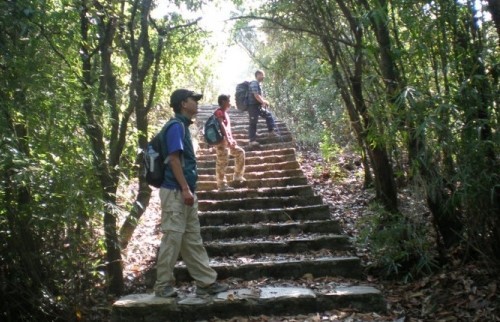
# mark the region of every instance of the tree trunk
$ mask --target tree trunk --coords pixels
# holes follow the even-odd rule
[[[25,186],[20,186],[11,181],[11,177],[16,174],[15,164],[11,164],[3,175],[5,184],[2,204],[5,205],[6,218],[11,232],[11,237],[6,240],[9,250],[18,255],[26,274],[30,278],[31,292],[39,296],[44,282],[43,270],[39,270],[42,265],[40,259],[41,254],[36,241],[33,237],[33,233],[31,229],[32,213],[30,209],[30,205],[33,201],[31,197],[30,190]],[[26,157],[30,156],[30,152],[26,126],[20,122],[15,125],[6,110],[5,115],[10,128],[16,132],[11,136],[17,138],[17,145],[16,149]],[[22,97],[15,102],[23,106],[24,96],[21,91]]]
[[[139,220],[144,213],[148,206],[151,196],[152,190],[141,176],[139,176],[139,190],[138,195],[129,214],[125,220],[120,230],[120,244],[122,249],[126,249],[130,240],[131,239],[136,227]]]
[[[93,153],[93,160],[96,176],[99,180],[102,190],[103,199],[107,208],[104,214],[104,228],[106,249],[107,269],[109,281],[109,291],[113,294],[120,295],[123,291],[123,276],[121,254],[119,247],[116,224],[117,222],[114,208],[116,201],[117,180],[112,178],[108,168],[108,164],[106,157],[104,139],[102,129],[96,120],[94,115],[92,94],[90,90],[92,87],[92,55],[87,47],[89,43],[89,28],[87,0],[82,0],[82,4],[80,14],[80,23],[82,42],[80,49],[80,57],[82,64],[82,80],[83,106],[87,119],[87,123],[85,126],[85,131],[91,142]]]
[[[391,163],[388,155],[385,146],[380,143],[374,146],[366,141],[368,131],[374,128],[375,123],[371,116],[368,112],[363,95],[362,78],[364,60],[363,50],[363,29],[360,23],[354,17],[348,8],[342,0],[336,0],[344,15],[349,22],[351,30],[355,37],[356,42],[354,47],[355,53],[354,72],[351,78],[351,92],[357,110],[364,122],[363,140],[368,151],[373,166],[377,199],[381,201],[387,211],[391,213],[398,213],[397,190]],[[386,69],[385,73],[394,74],[392,65],[384,62],[381,68]],[[385,39],[384,44],[385,48],[387,47]],[[390,50],[390,47],[384,51]],[[389,55],[389,52],[384,55]]]
[[[141,9],[140,36],[137,41],[121,42],[124,46],[128,56],[131,69],[131,83],[129,91],[130,105],[128,110],[134,110],[136,115],[136,128],[139,134],[138,139],[138,146],[143,149],[146,149],[148,138],[147,136],[149,123],[148,120],[148,114],[153,103],[153,98],[156,92],[156,86],[161,66],[161,57],[164,46],[164,42],[165,30],[158,30],[159,37],[155,52],[151,48],[148,34],[149,24],[149,14],[151,6],[151,1],[143,1]],[[143,214],[149,204],[151,194],[151,190],[143,177],[139,174],[139,190],[137,198],[130,212],[120,230],[120,244],[124,250],[129,242],[140,218]],[[153,65],[152,82],[149,94],[145,94],[144,83],[146,77],[150,71]],[[135,160],[139,167],[138,173],[141,174],[144,170],[143,166],[140,160]],[[129,33],[133,34],[136,30],[130,25]],[[142,49],[143,51],[142,60],[139,66],[139,57]]]
[[[119,245],[117,230],[117,220],[115,208],[116,202],[116,188],[112,187],[112,183],[110,181],[110,190],[105,196],[104,200],[107,206],[104,216],[104,226],[107,263],[107,269],[109,277],[109,289],[112,294],[118,295],[122,294],[124,288],[123,273],[123,266],[121,256],[121,251]]]

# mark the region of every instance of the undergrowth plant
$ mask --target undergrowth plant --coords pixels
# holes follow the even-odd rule
[[[373,256],[374,261],[371,265],[371,269],[379,272],[381,276],[388,278],[400,278],[406,281],[431,273],[437,267],[436,254],[433,248],[433,242],[430,231],[424,223],[423,218],[410,217],[400,214],[399,215],[389,214],[379,204],[372,204],[368,210],[369,214],[361,219],[358,223],[358,227],[360,232],[357,243],[364,248],[368,248]]]

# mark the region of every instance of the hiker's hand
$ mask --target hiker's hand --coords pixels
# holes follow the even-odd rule
[[[185,205],[192,207],[194,204],[194,196],[189,189],[184,189],[186,190],[182,190],[182,195],[184,202]]]

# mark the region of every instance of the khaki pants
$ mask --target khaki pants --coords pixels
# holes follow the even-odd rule
[[[159,191],[162,209],[161,228],[163,235],[160,246],[157,264],[157,279],[154,288],[156,290],[160,290],[168,285],[173,285],[175,281],[173,270],[180,254],[191,276],[196,282],[198,286],[204,287],[214,283],[217,277],[217,273],[209,266],[209,259],[206,251],[204,247],[200,233],[200,225],[198,215],[198,201],[196,197],[193,207],[186,206],[183,202],[182,195],[180,191],[163,188]]]
[[[226,183],[226,171],[229,159],[229,154],[235,158],[235,164],[234,177],[241,177],[244,175],[245,167],[245,152],[242,148],[238,146],[230,147],[225,140],[222,143],[216,146],[216,153],[217,157],[216,164],[216,177],[218,189]]]

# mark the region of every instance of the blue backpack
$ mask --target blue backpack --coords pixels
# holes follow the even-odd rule
[[[142,161],[144,168],[143,176],[148,184],[154,187],[159,188],[163,182],[165,174],[165,167],[168,162],[167,149],[166,143],[164,141],[165,133],[172,124],[176,123],[180,123],[183,129],[183,133],[185,133],[185,128],[183,123],[177,119],[173,118],[168,121],[158,133],[148,142],[146,150],[142,150],[143,157]]]
[[[204,128],[204,138],[207,144],[212,145],[216,145],[220,143],[224,138],[224,136],[221,129],[221,125],[219,121],[215,115],[215,113],[213,113],[207,120],[205,123]]]

